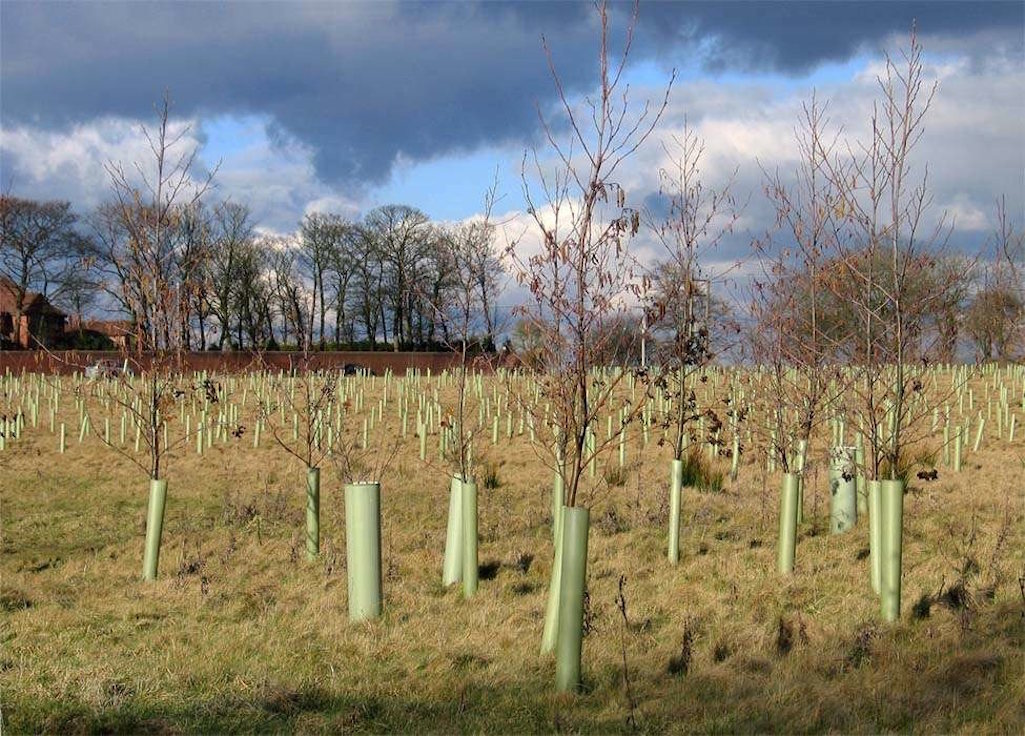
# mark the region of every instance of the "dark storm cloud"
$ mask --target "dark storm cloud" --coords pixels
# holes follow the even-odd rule
[[[534,103],[549,104],[554,93],[538,38],[548,36],[567,90],[582,90],[594,80],[595,20],[588,3],[385,4],[145,3],[2,3],[2,92],[0,118],[3,124],[60,127],[106,115],[146,118],[163,89],[171,90],[178,114],[260,113],[272,117],[276,133],[295,137],[312,148],[319,176],[333,182],[379,182],[386,178],[398,154],[421,160],[489,144],[528,141],[538,128]],[[797,73],[825,60],[841,59],[895,31],[905,31],[915,17],[924,33],[1004,32],[1020,44],[1023,8],[1021,3],[653,3],[642,6],[637,55],[668,61],[704,40],[705,65],[714,68],[768,68]]]
[[[670,53],[705,39],[713,39],[703,60],[707,69],[769,70],[787,73],[806,72],[820,63],[844,61],[864,49],[873,49],[892,33],[906,34],[914,23],[922,35],[967,37],[980,32],[991,32],[1020,53],[1025,22],[1025,4],[1017,2],[891,2],[884,0],[853,2],[771,2],[742,0],[737,2],[655,3],[644,7],[640,23],[652,32],[664,52]]]

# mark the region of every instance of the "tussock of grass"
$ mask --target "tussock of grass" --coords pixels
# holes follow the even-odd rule
[[[599,533],[608,536],[625,533],[630,530],[630,526],[626,519],[617,511],[616,507],[610,505],[596,520],[595,525]]]
[[[498,473],[498,465],[490,462],[485,464],[482,473],[482,482],[484,489],[493,490],[500,488],[502,483]]]
[[[628,475],[626,468],[618,466],[608,466],[604,472],[604,479],[606,484],[611,488],[620,488],[625,486]]]
[[[725,479],[724,471],[708,460],[699,449],[693,448],[682,457],[683,465],[683,487],[696,489],[700,492],[718,493],[723,490]]]

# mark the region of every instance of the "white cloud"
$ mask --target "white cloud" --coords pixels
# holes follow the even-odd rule
[[[92,208],[111,195],[111,179],[106,167],[112,164],[122,164],[127,175],[137,183],[138,175],[133,169],[133,162],[144,163],[143,170],[150,177],[153,157],[140,122],[121,118],[103,118],[89,123],[77,125],[66,131],[48,131],[24,126],[4,130],[0,146],[0,154],[5,158],[3,187],[16,195],[46,199],[68,199],[79,209]],[[171,123],[168,132],[169,139],[180,138],[176,152],[189,151],[199,146],[195,121],[177,120]]]
[[[317,179],[311,149],[292,140],[271,140],[262,126],[259,130],[241,130],[240,145],[232,147],[219,162],[204,147],[203,120],[172,120],[168,138],[180,138],[173,150],[175,159],[198,148],[192,179],[197,184],[219,163],[208,199],[229,199],[250,206],[260,231],[268,233],[293,232],[304,213],[330,210],[354,218],[361,208],[360,200],[340,194]],[[151,122],[118,118],[103,118],[58,132],[21,126],[4,130],[0,150],[4,172],[3,187],[18,196],[42,199],[68,199],[81,214],[112,197],[111,179],[105,167],[118,161],[135,184],[141,183],[133,167],[140,161],[149,177],[153,157],[142,128]]]

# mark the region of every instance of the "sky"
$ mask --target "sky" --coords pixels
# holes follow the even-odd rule
[[[142,126],[154,124],[154,106],[167,91],[182,147],[197,147],[196,177],[216,168],[212,197],[247,203],[260,230],[287,234],[309,211],[336,212],[353,219],[381,204],[407,203],[442,221],[458,221],[479,214],[484,190],[496,179],[506,238],[530,238],[520,165],[527,150],[548,158],[540,117],[558,124],[558,102],[542,39],[569,97],[578,102],[596,89],[598,22],[592,4],[572,2],[288,2],[4,2],[0,6],[0,188],[21,197],[69,199],[82,214],[111,195],[105,163],[147,160]],[[772,212],[762,194],[764,171],[790,172],[798,162],[794,133],[801,107],[814,92],[829,103],[830,120],[854,139],[866,130],[884,54],[899,55],[914,23],[925,51],[926,76],[939,84],[918,153],[919,172],[928,170],[934,220],[944,214],[954,226],[952,241],[965,250],[979,249],[994,226],[994,201],[1003,194],[1015,222],[1025,221],[1025,3],[1019,2],[642,2],[627,73],[632,101],[659,100],[674,68],[677,76],[661,126],[621,173],[631,203],[655,205],[659,169],[671,160],[666,150],[686,122],[705,140],[702,179],[713,188],[734,177],[734,192],[746,205],[737,229],[716,257],[725,263],[746,258],[752,240],[771,228]],[[631,5],[613,4],[612,22],[617,48]],[[640,238],[642,254],[655,247]]]

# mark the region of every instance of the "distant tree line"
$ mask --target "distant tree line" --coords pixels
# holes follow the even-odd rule
[[[504,271],[495,249],[493,225],[474,221],[453,225],[435,222],[418,209],[402,205],[382,205],[355,221],[330,212],[305,215],[294,234],[283,236],[260,235],[245,203],[207,201],[209,179],[197,183],[192,176],[192,153],[180,154],[168,125],[169,101],[165,101],[157,130],[148,132],[155,160],[136,164],[143,180],[127,175],[119,163],[108,165],[112,196],[93,211],[78,217],[67,201],[39,202],[5,194],[0,201],[1,226],[0,273],[14,284],[19,308],[32,292],[40,292],[80,321],[103,305],[113,305],[134,328],[140,349],[178,347],[188,350],[369,348],[424,349],[472,339],[476,350],[494,351],[496,335],[495,311]],[[470,326],[471,334],[452,334],[455,323]],[[462,305],[467,318],[439,305]]]
[[[109,163],[110,197],[93,211],[79,215],[67,201],[35,201],[4,193],[0,198],[0,275],[13,295],[15,321],[32,293],[41,293],[77,322],[113,307],[132,328],[138,349],[177,347],[188,350],[267,349],[444,349],[466,340],[478,351],[492,351],[507,332],[496,323],[496,308],[505,277],[491,221],[439,224],[414,207],[391,204],[373,209],[357,220],[330,213],[308,213],[289,236],[260,234],[247,205],[232,201],[211,202],[208,188],[216,171],[197,181],[192,168],[195,151],[182,153],[168,125],[170,104],[166,98],[155,130],[147,132],[154,160],[135,163],[132,177],[119,164]],[[980,360],[1019,359],[1025,350],[1025,246],[1022,229],[1010,221],[1003,201],[997,203],[995,231],[985,252],[973,259],[950,247],[941,256],[910,253],[906,261],[875,250],[830,255],[822,245],[823,230],[838,214],[795,223],[794,237],[817,234],[801,248],[777,241],[772,272],[766,275],[747,326],[756,333],[743,343],[727,335],[740,333],[742,319],[719,297],[699,258],[712,216],[737,219],[728,193],[705,192],[695,178],[700,149],[689,135],[679,142],[680,167],[662,188],[674,192],[668,219],[644,225],[672,256],[646,267],[636,316],[610,321],[601,359],[615,363],[640,363],[642,349],[665,350],[702,335],[721,354],[726,341],[734,354],[746,352],[757,360],[757,343],[780,328],[792,333],[803,324],[814,333],[815,351],[825,360],[864,361],[871,344],[856,337],[874,325],[891,324],[885,313],[894,300],[871,285],[887,283],[895,268],[901,273],[908,332],[934,360],[954,361],[966,343]],[[526,359],[542,350],[536,330],[522,323],[508,333],[516,350]],[[767,189],[783,223],[797,211],[782,183],[770,177]]]
[[[19,306],[36,291],[81,320],[102,303],[112,303],[138,330],[144,341],[166,344],[178,333],[187,349],[365,346],[370,348],[419,349],[463,338],[450,332],[453,315],[432,306],[452,302],[474,304],[473,322],[481,349],[494,350],[496,305],[503,269],[494,247],[494,227],[471,223],[453,227],[433,222],[419,209],[401,205],[380,206],[356,222],[333,214],[307,214],[294,236],[258,235],[248,206],[227,201],[210,206],[200,201],[159,213],[142,204],[128,216],[119,203],[106,203],[82,218],[72,213],[69,202],[38,202],[5,195],[0,202],[3,226],[0,273],[14,283]],[[136,230],[151,230],[162,219],[163,228],[158,246],[142,249]],[[455,291],[470,298],[447,299]]]
[[[493,230],[482,231],[472,224],[455,227],[435,223],[416,208],[392,204],[372,210],[357,222],[332,214],[307,214],[293,236],[257,235],[247,206],[228,202],[209,207],[196,203],[174,214],[166,277],[181,293],[176,300],[185,328],[181,330],[185,349],[284,348],[322,349],[341,347],[420,349],[451,341],[450,322],[456,315],[437,311],[432,305],[445,303],[452,292],[468,293],[476,306],[478,337],[485,349],[494,349],[494,307],[503,269],[493,247]],[[149,326],[145,281],[132,278],[133,246],[117,210],[102,206],[93,216],[98,269],[105,290],[135,322]]]
[[[152,341],[154,325],[160,345],[172,339],[172,325],[155,311],[166,306],[167,295],[151,288],[156,283],[174,284],[170,295],[185,350],[302,348],[427,349],[465,338],[451,331],[461,316],[434,307],[439,304],[471,304],[476,349],[494,351],[498,333],[495,310],[504,273],[495,248],[493,224],[472,223],[455,226],[434,223],[418,209],[402,205],[381,206],[355,221],[333,214],[307,214],[293,236],[258,235],[248,206],[228,201],[209,206],[200,200],[162,214],[166,224],[160,249],[150,254],[139,248],[121,207],[110,201],[84,216],[77,216],[66,201],[36,201],[5,195],[0,198],[0,275],[14,286],[16,305],[23,304],[29,294],[38,291],[80,323],[102,304],[115,304],[125,319],[137,327],[143,343]],[[958,254],[915,262],[909,303],[928,307],[913,312],[911,326],[923,343],[928,338],[934,360],[955,361],[959,344],[969,343],[979,360],[1019,359],[1025,347],[1025,294],[1022,289],[1023,235],[1009,224],[1002,206],[989,254],[977,262]],[[791,311],[790,326],[817,299],[818,327],[835,360],[863,360],[865,344],[846,337],[856,333],[855,296],[872,302],[873,296],[845,276],[844,263],[827,260],[817,265],[818,292],[811,288],[811,271],[789,273],[774,283],[776,316]],[[609,362],[640,363],[641,336],[646,334],[649,351],[672,338],[673,327],[684,321],[680,283],[687,277],[660,263],[652,271],[652,301],[660,309],[616,322],[614,339],[606,340]],[[705,295],[706,285],[693,286],[692,321],[720,332],[736,318],[725,302]],[[515,349],[527,357],[539,349],[528,325],[516,325],[510,334]],[[882,276],[892,267],[884,258],[864,256],[863,267]],[[158,215],[141,206],[134,215],[152,223]],[[945,296],[940,303],[920,297],[938,290]],[[885,299],[878,294],[880,324],[884,324]]]

